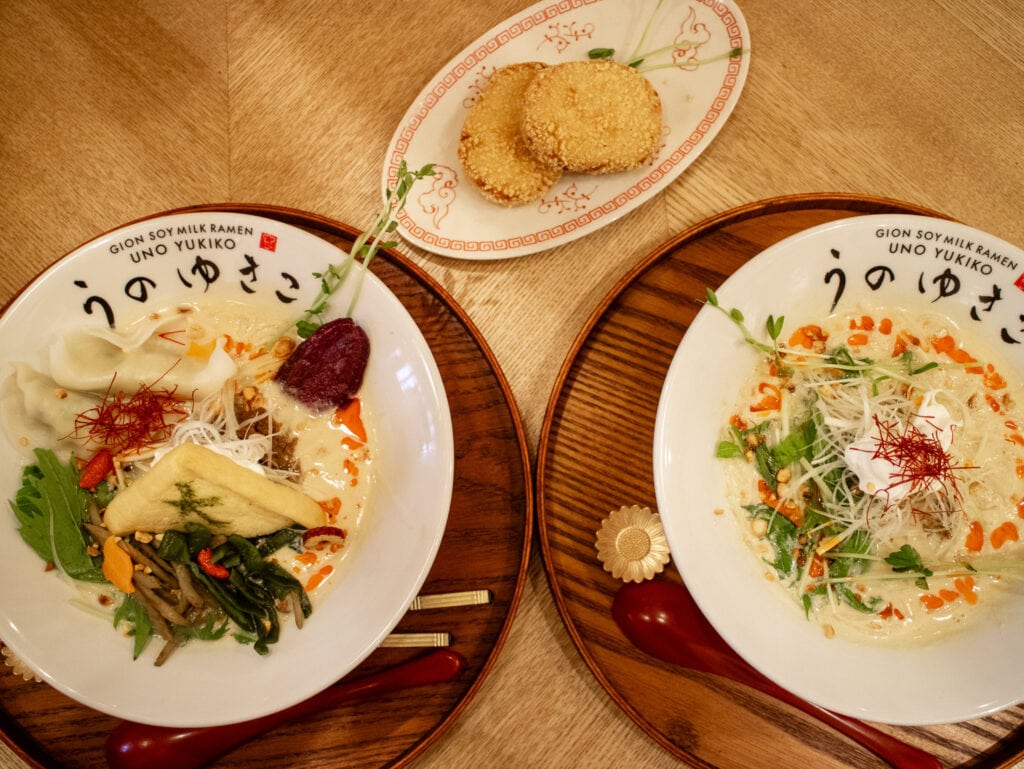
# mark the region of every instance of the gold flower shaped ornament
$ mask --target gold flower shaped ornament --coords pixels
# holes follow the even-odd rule
[[[614,511],[603,521],[596,537],[596,548],[604,569],[625,582],[641,582],[662,571],[669,558],[669,549],[659,517],[648,508],[634,505]]]

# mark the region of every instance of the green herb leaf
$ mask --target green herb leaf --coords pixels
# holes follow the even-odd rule
[[[759,442],[754,449],[754,464],[758,473],[768,486],[773,492],[777,490],[777,476],[782,467],[779,463],[772,450],[763,442]]]
[[[48,522],[45,514],[40,492],[36,486],[43,478],[43,474],[38,465],[32,464],[24,468],[22,474],[22,485],[16,493],[15,499],[10,503],[16,518],[21,525],[19,531],[22,538],[36,553],[45,562],[52,562],[52,547],[50,542]]]
[[[893,571],[899,573],[915,572],[923,575],[914,582],[922,589],[928,589],[927,577],[933,576],[933,571],[925,566],[919,553],[910,544],[904,544],[900,549],[889,554],[884,560],[891,566]]]
[[[874,362],[868,358],[859,359],[854,357],[850,351],[844,347],[837,348],[829,357],[828,361],[846,373],[856,375],[864,373],[871,365]]]
[[[717,297],[711,289],[706,289],[707,303],[724,314],[735,324],[742,334],[745,341],[753,347],[772,356],[778,365],[782,367],[781,357],[778,348],[777,337],[781,334],[784,318],[780,317],[777,321],[773,316],[769,316],[766,326],[773,343],[769,345],[756,339],[745,324],[745,318],[741,310],[737,308],[727,309],[721,306]]]
[[[218,640],[226,634],[230,624],[226,618],[217,625],[217,620],[214,616],[210,615],[202,625],[191,627],[176,627],[176,634],[180,640],[193,638],[206,641]]]
[[[744,453],[743,447],[732,441],[720,441],[717,446],[716,453],[716,458],[735,458],[742,457]]]
[[[900,549],[891,553],[884,559],[886,563],[893,567],[893,571],[899,572],[914,571],[919,571],[924,568],[920,555],[910,544],[904,544]]]
[[[837,596],[848,605],[859,612],[867,614],[877,613],[883,600],[877,596],[873,596],[871,600],[866,602],[860,597],[847,585],[842,582],[833,586]]]
[[[159,556],[173,563],[188,564],[191,560],[187,537],[185,533],[175,530],[168,530],[163,535],[157,551]]]
[[[813,450],[817,434],[816,426],[813,420],[809,419],[797,429],[790,433],[776,446],[772,450],[774,457],[774,462],[779,468],[787,466],[800,459],[805,459],[809,461],[813,459]]]
[[[297,333],[300,338],[305,339],[312,335],[321,324],[303,320],[301,320],[296,323]]]
[[[871,546],[871,536],[865,529],[854,532],[839,545],[826,555],[828,572],[831,577],[839,579],[864,572],[867,562],[861,557],[868,553]],[[872,613],[881,609],[882,599],[876,596],[867,601],[860,597],[845,583],[837,583],[834,588],[838,597],[853,608],[863,613]]]
[[[791,579],[796,576],[798,567],[793,555],[798,549],[798,542],[799,532],[794,524],[767,505],[760,504],[745,507],[751,519],[762,519],[768,522],[768,527],[765,536],[773,548],[773,560],[765,559],[768,564],[773,567],[782,579]]]
[[[286,546],[290,546],[297,551],[301,550],[301,546],[303,530],[295,528],[285,528],[257,540],[255,544],[262,556],[265,557],[269,556]]]
[[[87,517],[87,508],[90,497],[89,493],[78,486],[78,473],[72,461],[64,466],[51,450],[36,449],[36,463],[25,468],[22,475],[22,485],[11,504],[16,518],[21,525],[19,532],[27,544],[45,561],[52,563],[74,579],[91,582],[105,582],[98,559],[91,558],[86,549],[88,540],[83,524]]]
[[[133,659],[137,659],[141,655],[153,633],[152,623],[144,607],[132,596],[126,596],[114,613],[113,624],[116,629],[122,621],[129,623],[133,628],[126,633],[133,638]]]

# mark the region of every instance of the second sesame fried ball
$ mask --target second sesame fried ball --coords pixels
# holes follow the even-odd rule
[[[605,61],[570,61],[539,70],[526,88],[522,105],[522,136],[532,155],[547,166],[571,173],[609,173],[627,170],[640,166],[656,153],[661,143],[663,121],[661,100],[651,83],[633,68],[620,63]]]

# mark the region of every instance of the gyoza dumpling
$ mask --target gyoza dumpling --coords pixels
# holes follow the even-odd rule
[[[77,447],[80,443],[73,438],[76,415],[98,406],[102,398],[96,394],[76,392],[60,386],[52,378],[24,363],[16,363],[0,390],[0,411],[5,431],[13,444],[28,455],[37,447],[56,449]]]
[[[54,380],[65,388],[86,391],[105,392],[116,375],[114,389],[133,394],[141,384],[150,385],[159,381],[161,388],[176,389],[181,397],[195,396],[198,400],[217,391],[236,370],[234,362],[221,346],[216,344],[200,347],[189,343],[187,315],[147,319],[130,327],[124,332],[108,329],[77,330],[63,335],[49,348],[50,370]]]

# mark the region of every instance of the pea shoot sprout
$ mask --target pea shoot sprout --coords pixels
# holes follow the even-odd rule
[[[779,340],[784,324],[784,315],[777,318],[770,314],[766,321],[766,330],[769,337],[772,341],[771,345],[762,342],[755,338],[745,324],[745,318],[742,312],[736,307],[728,310],[721,306],[715,293],[709,287],[706,291],[707,303],[727,316],[738,328],[742,334],[744,341],[753,347],[771,356],[778,363],[782,362],[779,347]]]
[[[685,50],[700,44],[696,41],[690,40],[675,40],[672,44],[642,53],[639,51],[643,46],[655,18],[662,5],[663,0],[659,0],[654,9],[634,50],[625,63],[639,72],[648,72],[656,70],[681,66],[679,62],[673,61],[660,64],[648,64],[647,60],[664,53],[679,50]],[[741,47],[735,47],[724,53],[705,59],[693,59],[686,62],[687,66],[691,68],[718,61],[735,58],[745,53]],[[599,47],[588,50],[588,59],[612,61],[617,51],[613,48],[607,48]]]
[[[361,269],[353,296],[345,315],[351,316],[359,295],[363,277],[370,263],[381,248],[394,248],[398,243],[394,240],[381,241],[382,237],[395,231],[398,225],[397,219],[404,207],[415,182],[425,177],[434,175],[434,164],[428,164],[415,171],[410,171],[404,158],[398,168],[396,185],[385,192],[385,202],[372,227],[358,236],[346,258],[341,263],[329,265],[325,271],[312,273],[320,282],[320,293],[312,304],[295,324],[299,336],[305,340],[323,323],[322,316],[327,309],[330,297],[346,280],[357,258],[361,258]]]

